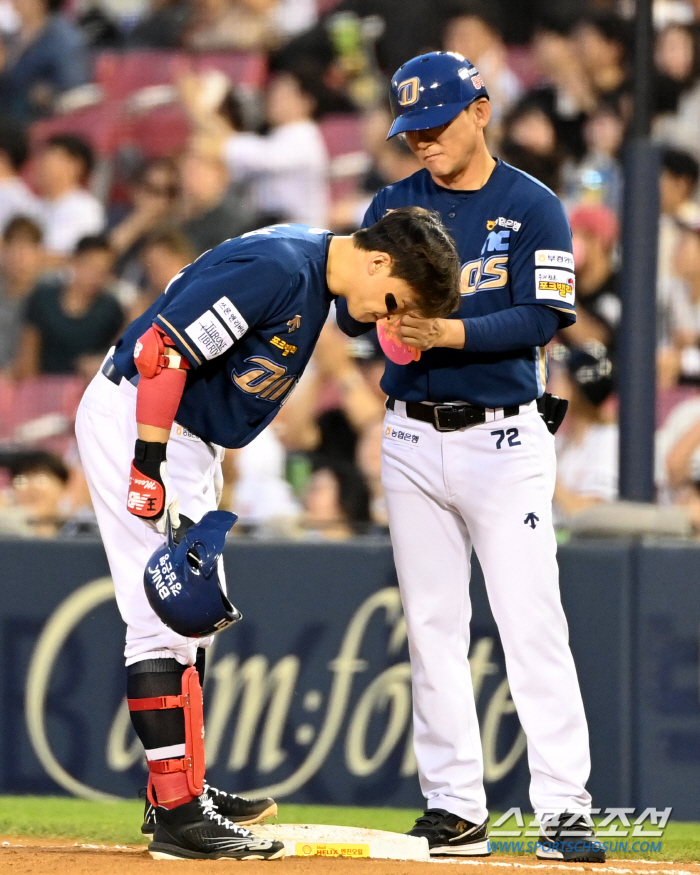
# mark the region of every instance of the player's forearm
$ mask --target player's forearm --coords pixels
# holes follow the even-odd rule
[[[142,423],[137,423],[138,436],[142,441],[152,442],[167,443],[170,436],[170,431],[166,429]]]
[[[556,311],[544,305],[526,305],[512,308],[483,316],[462,320],[466,333],[466,341],[462,347],[468,351],[479,352],[503,352],[519,350],[535,346],[545,346],[553,337],[560,325],[559,317]]]

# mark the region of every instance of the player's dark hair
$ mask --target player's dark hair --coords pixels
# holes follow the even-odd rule
[[[662,150],[661,161],[663,169],[674,176],[687,178],[691,184],[693,188],[697,185],[700,174],[700,166],[697,161],[692,155],[685,151],[669,147]]]
[[[8,160],[15,171],[19,171],[26,161],[29,154],[29,148],[27,136],[23,127],[12,119],[2,117],[0,120],[0,152],[6,155]]]
[[[424,318],[446,317],[458,308],[460,300],[459,288],[460,264],[454,243],[444,227],[437,213],[418,207],[402,207],[388,212],[371,227],[354,232],[353,237],[356,246],[362,250],[384,252],[392,258],[391,276],[404,280],[417,294],[417,307]]]
[[[18,238],[23,238],[28,239],[36,245],[40,245],[43,240],[43,234],[39,225],[31,219],[25,216],[17,215],[10,220],[5,227],[2,236],[3,242],[7,244]]]
[[[95,158],[94,153],[90,145],[82,138],[73,134],[66,133],[54,135],[46,140],[43,148],[56,148],[61,149],[71,157],[80,162],[82,166],[81,178],[81,182],[85,183],[93,171],[95,163]]]

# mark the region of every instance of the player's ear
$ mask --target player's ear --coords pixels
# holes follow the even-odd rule
[[[370,259],[368,263],[368,273],[371,275],[375,275],[380,273],[384,273],[388,274],[391,271],[392,261],[391,257],[387,252],[376,251],[371,253]]]
[[[482,130],[489,122],[491,117],[491,104],[489,99],[482,98],[476,101],[474,110],[475,112],[477,127]]]

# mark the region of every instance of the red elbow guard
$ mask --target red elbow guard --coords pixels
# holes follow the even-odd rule
[[[136,342],[134,350],[134,361],[140,375],[147,378],[157,377],[164,369],[189,369],[189,362],[181,355],[165,355],[165,345],[174,346],[173,341],[154,322]]]

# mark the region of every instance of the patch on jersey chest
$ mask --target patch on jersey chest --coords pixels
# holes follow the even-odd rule
[[[535,272],[535,280],[536,298],[550,300],[558,297],[573,305],[575,301],[575,276],[566,270],[554,269],[545,269],[537,268]]]
[[[493,231],[497,226],[506,229],[511,229],[516,232],[520,229],[522,223],[515,220],[506,218],[501,216],[494,220],[486,220],[486,227],[488,231]]]
[[[408,446],[415,446],[419,444],[420,439],[420,435],[405,429],[400,429],[390,425],[385,426],[384,437],[387,439],[400,444]]]

